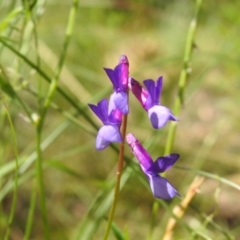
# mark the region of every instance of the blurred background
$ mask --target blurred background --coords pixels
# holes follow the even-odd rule
[[[183,63],[184,52],[189,25],[195,13],[196,2],[192,0],[127,0],[81,0],[79,4],[73,33],[59,81],[59,86],[83,111],[79,112],[58,92],[54,95],[53,102],[47,114],[42,134],[43,172],[51,239],[101,239],[104,233],[107,218],[112,199],[110,193],[116,172],[117,154],[110,146],[103,151],[95,151],[95,136],[97,131],[84,116],[85,113],[99,128],[102,124],[87,107],[87,103],[95,104],[101,99],[110,95],[112,86],[102,67],[115,68],[121,54],[127,54],[130,64],[130,75],[140,82],[150,78],[156,80],[160,75],[164,78],[161,104],[172,109],[178,92],[178,82]],[[181,155],[177,165],[167,173],[167,177],[183,197],[197,173],[191,169],[203,170],[214,175],[216,179],[206,178],[181,220],[174,230],[173,239],[240,239],[240,197],[239,186],[240,182],[239,135],[240,71],[239,65],[240,59],[240,19],[239,14],[240,0],[203,1],[200,12],[191,63],[191,73],[186,86],[184,97],[185,101],[180,114],[173,150]],[[30,1],[0,0],[0,30],[1,38],[25,58],[20,57],[4,44],[0,42],[0,59],[1,73],[27,107],[33,117],[38,118],[42,99],[46,96],[49,85],[33,66],[28,65],[27,58],[52,79],[54,75],[63,45],[65,31],[72,3],[67,0]],[[13,196],[13,183],[15,164],[14,144],[6,112],[6,105],[11,117],[16,135],[18,148],[19,171],[17,203],[9,240],[23,240],[35,180],[36,140],[36,126],[30,122],[18,100],[2,86],[0,93],[0,228],[0,236],[4,236],[9,218]],[[142,183],[140,170],[129,172],[126,167],[122,188],[114,220],[116,226],[128,235],[129,239],[146,239],[149,233],[154,199],[150,190]],[[169,126],[157,131],[152,129],[146,114],[135,98],[131,94],[128,128],[145,146],[151,141],[150,151],[153,159],[163,155]],[[167,210],[160,205],[153,228],[152,239],[161,239],[172,209],[181,199],[166,202]],[[37,195],[30,239],[39,240],[44,238],[39,196]],[[203,237],[197,237],[185,229],[186,224],[194,231],[203,233]],[[235,187],[224,184],[218,179],[228,179]],[[126,147],[126,155],[132,159],[132,153]],[[112,232],[109,239],[117,239]]]

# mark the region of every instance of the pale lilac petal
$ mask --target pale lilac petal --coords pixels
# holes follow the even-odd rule
[[[119,93],[115,93],[114,100],[114,102],[117,108],[124,114],[128,114],[129,110],[128,105],[128,94],[124,92],[117,92]]]
[[[88,104],[91,109],[98,117],[104,124],[108,122],[108,104],[107,99],[104,99],[100,101],[97,105],[98,106],[96,106],[92,104]]]
[[[116,94],[114,91],[110,96],[108,107],[108,115],[110,115],[113,110],[116,109],[115,101],[116,95]]]
[[[96,148],[99,150],[101,150],[108,146],[110,143],[111,142],[122,142],[122,137],[119,130],[119,127],[114,125],[103,125],[98,132],[96,140]]]
[[[176,189],[164,178],[156,174],[154,175],[150,174],[147,174],[149,180],[150,186],[154,196],[157,198],[163,199],[167,200],[172,198],[177,195],[180,196]]]
[[[147,171],[149,173],[160,173],[164,172],[173,166],[180,156],[179,154],[174,153],[163,157],[159,157],[151,166]]]
[[[131,148],[133,153],[139,162],[141,166],[143,171],[146,172],[146,170],[150,168],[153,162],[151,157],[148,153],[143,147],[139,141],[137,140],[133,134],[130,133],[126,135],[126,140],[128,144]]]
[[[176,121],[178,120],[171,112],[168,108],[163,106],[157,105],[154,106],[148,110],[148,115],[150,120],[153,127],[153,128],[158,129],[164,127],[169,120],[173,120]]]
[[[106,125],[102,126],[98,132],[98,135],[102,137],[104,139],[111,142],[122,142],[122,137],[120,133],[119,127],[114,125]]]
[[[97,150],[102,150],[106,148],[111,142],[107,141],[104,139],[99,135],[97,135],[96,141],[96,145],[95,146]]]

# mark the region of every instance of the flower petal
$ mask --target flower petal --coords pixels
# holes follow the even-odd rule
[[[108,110],[109,120],[110,124],[116,125],[115,124],[119,125],[119,127],[120,127],[122,120],[122,115],[123,115],[121,111],[116,107],[115,102],[116,93],[114,92],[115,93],[111,94],[109,102]]]
[[[108,122],[108,104],[107,99],[103,99],[96,105],[98,106],[96,106],[92,104],[88,104],[91,109],[98,117],[104,124]]]
[[[153,193],[153,194],[156,198],[165,199],[165,200],[170,199],[177,195],[180,196],[176,189],[164,178],[156,174],[152,175],[153,174],[147,174],[148,177],[151,189]]]
[[[162,87],[163,81],[163,77],[159,77],[157,81],[156,80],[155,93],[155,100],[156,100],[155,104],[160,104],[160,98]]]
[[[107,141],[104,139],[99,135],[97,135],[96,141],[96,145],[95,146],[97,150],[102,150],[106,148],[111,142]]]
[[[112,111],[114,111],[116,108],[115,101],[116,95],[115,97],[116,93],[114,91],[110,96],[108,107],[108,115],[110,115]]]
[[[147,171],[147,172],[152,173],[160,173],[164,172],[173,166],[176,161],[177,161],[180,156],[179,154],[174,153],[163,157],[159,157],[151,166]]]
[[[148,115],[150,120],[153,127],[153,128],[158,129],[164,127],[169,120],[177,121],[178,120],[171,112],[168,108],[163,106],[157,105],[156,105],[152,107],[148,110]]]
[[[122,137],[119,130],[119,127],[114,125],[103,125],[98,132],[96,142],[96,147],[98,150],[102,150],[103,149],[107,146],[108,146],[110,142],[122,142]]]
[[[120,91],[122,92],[115,93],[114,100],[114,102],[117,108],[124,114],[128,114],[129,110],[128,105],[128,94],[124,92]]]
[[[151,97],[148,97],[149,95],[148,91],[142,87],[140,83],[136,80],[132,78],[129,78],[129,88],[141,104],[145,110],[147,110],[152,106],[151,103]],[[149,104],[147,101],[147,100],[149,101],[150,100]]]
[[[153,106],[153,105],[158,104],[158,103],[159,102],[155,103],[155,84],[153,80],[151,79],[146,79],[148,80],[144,80],[143,82],[146,87],[149,94],[147,100],[147,110]]]
[[[153,162],[151,157],[148,153],[143,147],[139,141],[137,140],[133,134],[130,133],[126,135],[126,140],[128,144],[131,148],[133,153],[139,162],[144,173],[146,173],[146,170],[150,168]]]
[[[115,71],[111,69],[107,68],[104,68],[105,71],[112,83],[115,91],[117,91],[119,89],[119,85],[118,76],[116,76]]]
[[[115,76],[117,77],[118,81],[119,88],[122,90],[127,90],[128,82],[128,73],[129,75],[128,69],[128,65],[124,63],[121,63],[117,65],[114,70]]]

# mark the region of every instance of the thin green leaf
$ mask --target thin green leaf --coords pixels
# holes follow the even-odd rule
[[[117,240],[126,240],[123,233],[117,225],[113,222],[112,221],[111,228],[111,229],[114,235]]]
[[[13,144],[15,159],[15,168],[14,183],[13,198],[11,206],[10,214],[9,215],[8,224],[4,238],[4,240],[8,240],[10,235],[11,227],[13,223],[17,200],[18,186],[18,170],[19,166],[18,159],[18,148],[16,136],[14,128],[10,115],[6,106],[6,112],[10,127],[11,131],[11,136],[13,140]]]
[[[200,170],[196,169],[189,168],[176,165],[176,166],[173,167],[175,168],[188,171],[193,172],[206,177],[209,178],[213,179],[220,182],[232,187],[240,191],[240,185],[239,185],[216,174],[214,174]]]

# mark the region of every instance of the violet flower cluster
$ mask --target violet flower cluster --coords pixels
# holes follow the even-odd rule
[[[123,115],[130,113],[129,112],[128,93],[130,89],[142,106],[145,111],[147,111],[149,119],[153,128],[158,129],[162,128],[166,125],[168,121],[176,121],[178,120],[167,107],[160,105],[160,98],[163,81],[162,77],[159,77],[155,83],[151,78],[143,81],[145,88],[141,86],[139,82],[133,78],[129,77],[129,64],[128,59],[125,55],[121,55],[118,65],[114,69],[104,68],[105,71],[113,85],[113,92],[110,97],[109,101],[105,98],[96,105],[88,104],[91,109],[103,123],[103,126],[98,131],[96,139],[96,149],[99,150],[105,149],[111,142],[123,142],[124,140],[121,134],[120,129],[122,122]],[[173,153],[164,157],[160,157],[153,161],[150,155],[143,147],[139,141],[135,138],[133,134],[129,133],[126,137],[126,140],[136,158],[139,162],[142,170],[149,182],[153,195],[157,198],[166,199],[170,199],[179,194],[175,188],[171,185],[167,179],[160,176],[159,173],[162,173],[169,169],[179,159],[179,154]]]

